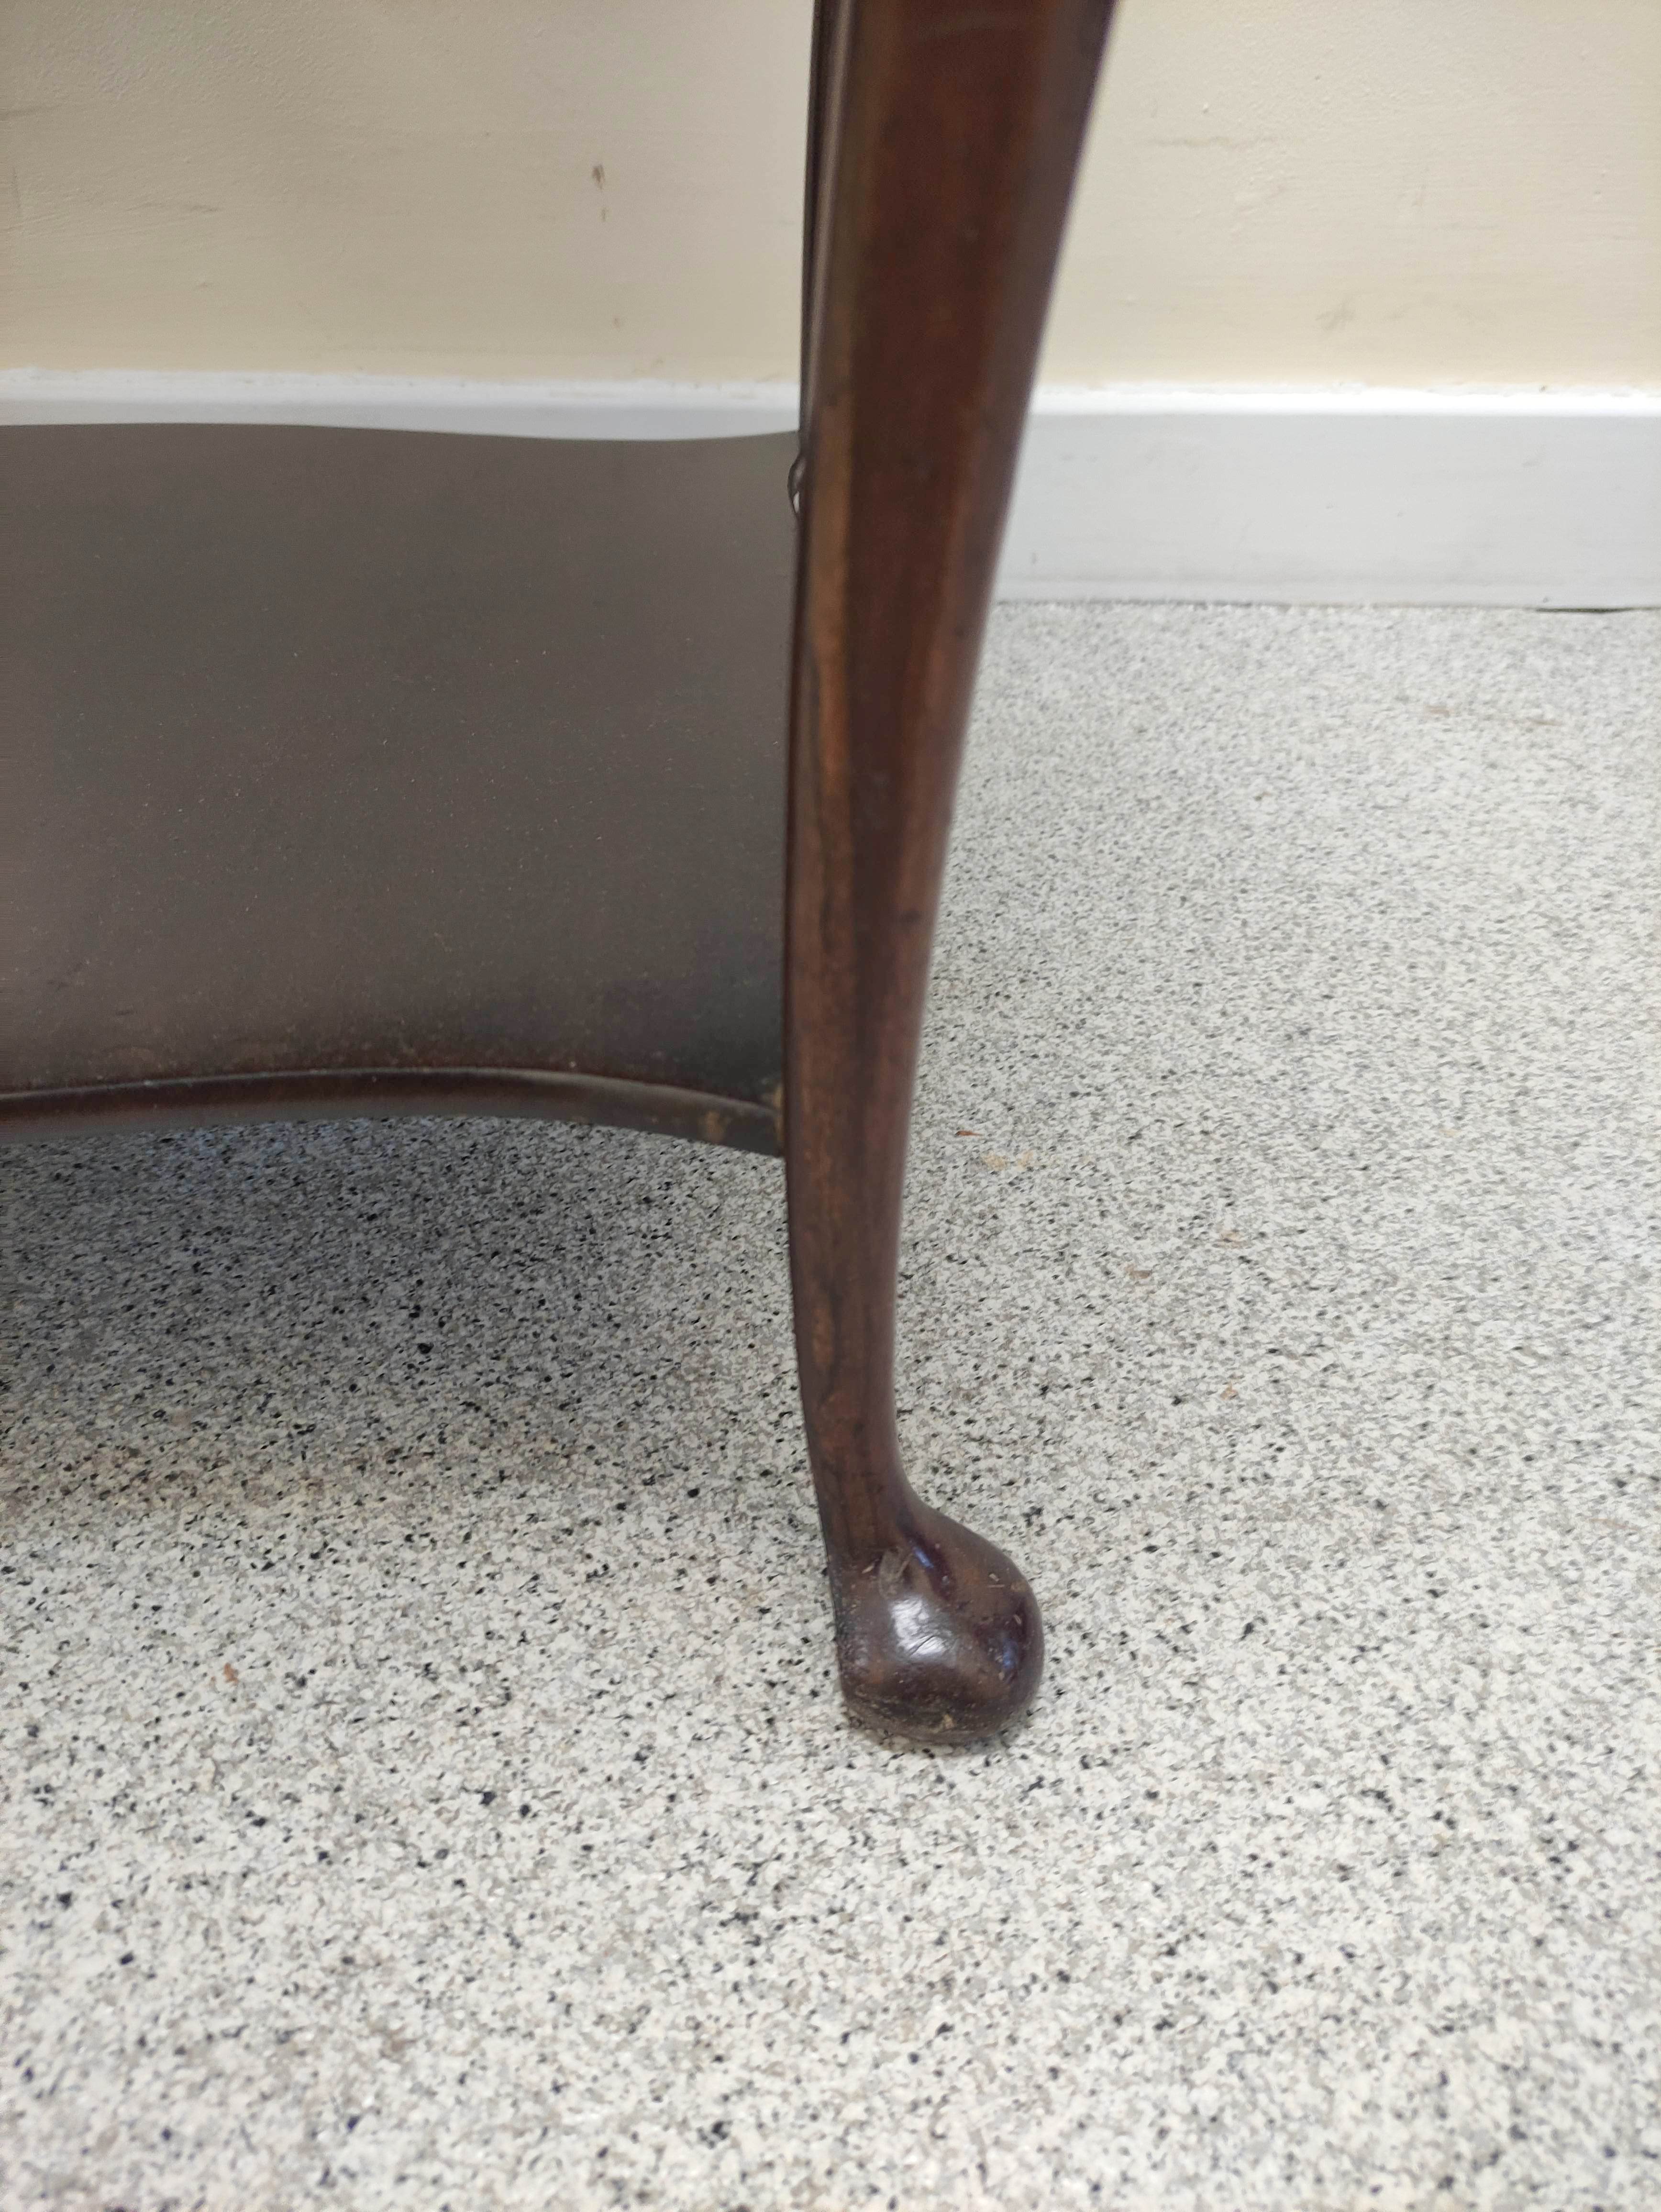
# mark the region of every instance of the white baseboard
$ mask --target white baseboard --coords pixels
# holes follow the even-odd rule
[[[534,437],[644,440],[757,434],[794,428],[798,418],[797,387],[792,383],[680,383],[642,380],[480,380],[464,378],[289,372],[69,371],[0,368],[0,424],[68,422],[213,422],[395,428]]]
[[[1661,605],[1661,392],[1126,386],[1040,388],[1027,429],[998,585],[1003,597],[1613,607]],[[0,370],[0,422],[192,421],[301,422],[532,436],[642,438],[723,436],[789,429],[796,418],[794,386],[547,382],[291,374]]]
[[[1661,393],[1120,388],[1041,390],[1029,423],[999,582],[1004,597],[1610,607],[1661,604]]]

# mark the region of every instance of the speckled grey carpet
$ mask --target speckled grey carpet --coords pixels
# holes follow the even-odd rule
[[[1661,623],[1649,616],[1141,608],[1001,611],[987,659],[932,1006],[904,1267],[904,1433],[925,1491],[1016,1551],[1048,1609],[1050,1672],[1029,1726],[973,1754],[908,1753],[850,1734],[840,1718],[792,1387],[779,1173],[772,1164],[624,1135],[520,1125],[373,1124],[68,1145],[3,1153],[6,1815],[0,2204],[78,2208],[508,2207],[1648,2207],[1661,2205],[1661,1704],[1658,1688],[1657,909]]]

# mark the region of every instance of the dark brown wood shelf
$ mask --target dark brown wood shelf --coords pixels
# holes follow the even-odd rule
[[[350,1093],[358,1109],[569,1111],[775,1149],[781,1072],[786,750],[794,525],[785,489],[794,437],[599,443],[313,428],[154,425],[8,428],[0,438],[0,1112],[15,1122],[124,1108],[148,1119],[325,1109]]]

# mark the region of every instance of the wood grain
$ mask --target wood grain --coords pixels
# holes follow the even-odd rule
[[[816,32],[818,103],[794,679],[787,941],[785,1138],[798,1356],[813,1473],[830,1559],[843,1690],[857,1715],[915,1735],[963,1740],[1002,1725],[1031,1701],[1043,1663],[1039,1613],[1025,1582],[1000,1551],[919,1502],[903,1473],[893,1396],[895,1290],[907,1139],[930,952],[959,759],[994,568],[1065,212],[1108,19],[1110,0],[1024,0],[975,7],[957,0],[843,0],[822,8]]]

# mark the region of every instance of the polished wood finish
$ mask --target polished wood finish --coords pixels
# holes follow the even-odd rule
[[[1056,256],[1107,20],[1109,0],[1040,0],[968,9],[958,0],[847,0],[822,14],[817,204],[800,505],[802,529],[794,684],[787,969],[786,1152],[798,1355],[812,1468],[829,1556],[843,1695],[859,1717],[910,1735],[963,1741],[1004,1724],[1030,1702],[1043,1664],[1040,1617],[1026,1582],[999,1550],[918,1501],[903,1470],[892,1395],[895,1295],[906,1142],[928,969],[956,776],[994,568]]]
[[[434,1070],[372,1068],[221,1076],[35,1090],[0,1096],[0,1139],[44,1139],[83,1130],[134,1128],[153,1132],[253,1121],[337,1120],[356,1116],[480,1116],[554,1120],[644,1130],[776,1157],[781,1149],[775,1108],[654,1082],[647,1083],[576,1071],[447,1067]]]
[[[775,1144],[779,1087],[788,634],[795,533],[785,488],[794,439],[600,443],[311,428],[148,425],[9,428],[0,447],[0,1120],[38,1125],[49,1091],[125,1117],[172,1114],[206,1082],[252,1113],[279,1111],[332,1079],[337,1098],[491,1111],[509,1091],[562,1113],[587,1098],[611,1117]],[[709,1102],[663,1108],[656,1090]]]
[[[1040,326],[1110,0],[819,0],[809,140],[802,439],[599,445],[362,431],[157,425],[0,431],[0,1137],[106,1126],[387,1112],[532,1113],[624,1123],[770,1151],[784,1143],[799,1364],[847,1704],[861,1720],[932,1741],[969,1741],[1017,1716],[1037,1686],[1043,1642],[1031,1591],[1002,1553],[918,1500],[902,1468],[893,1400],[895,1287],[909,1112],[958,761]]]

